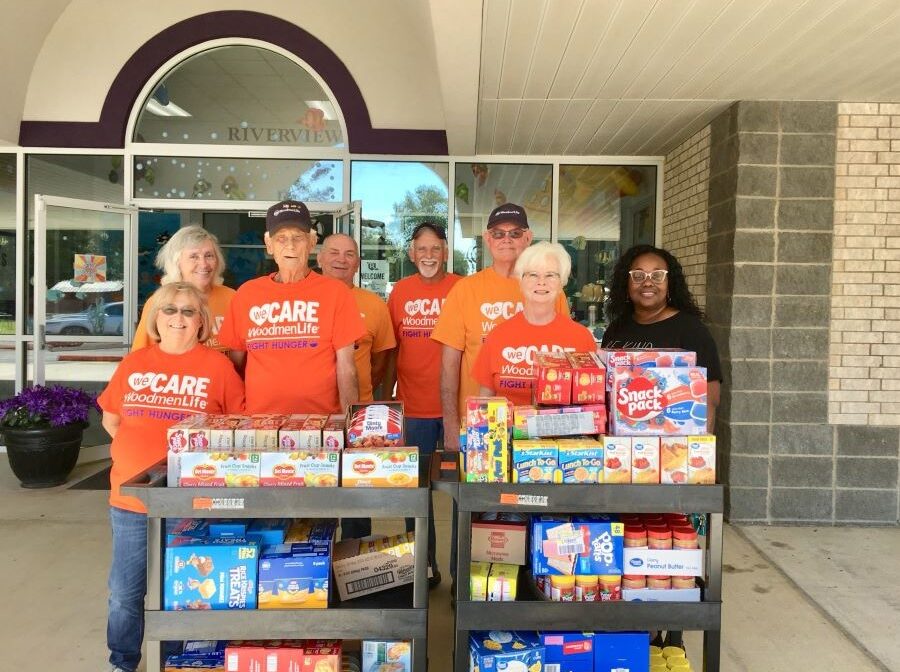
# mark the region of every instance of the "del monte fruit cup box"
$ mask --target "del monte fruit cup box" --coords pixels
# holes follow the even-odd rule
[[[418,487],[419,470],[418,447],[376,448],[351,448],[344,449],[342,456],[342,487],[412,488]]]
[[[668,435],[697,435],[706,433],[707,415],[707,388],[706,369],[701,367],[661,368],[620,368],[615,368],[611,393],[610,422],[610,433],[617,436]]]
[[[338,485],[340,466],[340,451],[335,449],[315,448],[308,448],[291,451],[277,452],[264,452],[260,454],[260,485],[264,487],[334,487]]]

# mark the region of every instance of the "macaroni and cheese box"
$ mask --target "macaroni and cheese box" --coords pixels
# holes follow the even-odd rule
[[[229,538],[201,539],[179,538],[166,548],[163,584],[163,602],[165,610],[195,610],[256,609],[256,596],[258,545],[243,539]]]
[[[340,450],[344,448],[344,444],[346,420],[346,416],[342,414],[340,415],[331,415],[325,424],[322,429],[322,444],[324,448],[335,450]]]
[[[540,637],[541,644],[545,647],[545,667],[560,672],[593,672],[593,633],[587,632],[541,632]]]
[[[366,640],[362,642],[361,661],[361,672],[411,672],[411,647],[409,641],[386,641]]]
[[[180,456],[180,476],[178,482],[180,487],[255,487],[259,485],[260,469],[260,453],[250,452],[209,452],[207,453],[185,453]]]
[[[469,637],[470,659],[470,672],[542,672],[544,661],[544,649],[536,633],[521,631],[472,631]]]
[[[470,567],[470,599],[473,601],[487,601],[487,584],[491,566],[490,562],[476,561],[472,561]]]
[[[479,519],[471,524],[471,560],[522,565],[527,563],[526,550],[527,527],[525,522],[519,522],[500,520],[487,520]]]
[[[688,458],[688,437],[660,437],[660,484],[687,484]]]
[[[502,563],[492,563],[489,573],[487,584],[487,601],[497,602],[516,601],[517,583],[519,569],[518,565]]]
[[[561,473],[561,482],[567,484],[604,483],[604,448],[602,442],[589,438],[581,439],[561,439],[557,441],[558,449],[559,469]]]
[[[297,544],[282,544],[265,548],[260,555],[258,578],[258,609],[282,609],[327,608],[329,592],[330,558],[330,547],[326,544],[295,543]]]
[[[572,391],[573,369],[565,353],[535,353],[534,358],[534,367],[535,383],[533,389],[533,403],[543,405],[568,405],[572,403]]]
[[[631,469],[632,473],[631,477],[632,483],[641,484],[658,484],[660,480],[660,437],[649,436],[651,437],[631,437],[632,444],[631,453]]]
[[[532,440],[522,439],[514,442],[512,449],[512,482],[517,483],[552,483],[562,481],[559,475],[558,446],[555,440]]]
[[[290,452],[261,452],[260,457],[260,485],[266,487],[334,487],[338,485],[340,466],[340,451],[321,448],[295,450]]]
[[[573,371],[571,400],[575,404],[605,404],[606,394],[606,369],[595,352],[577,352],[566,354]]]
[[[611,393],[610,424],[610,433],[617,436],[706,434],[707,418],[707,390],[706,369],[699,367],[665,368],[620,368],[615,368]]]
[[[467,482],[509,482],[510,435],[510,406],[504,397],[468,397],[466,403],[466,438],[464,456],[464,465]]]
[[[342,462],[342,487],[409,488],[418,487],[419,468],[418,448],[414,447],[376,448],[347,448],[343,451]]]
[[[631,461],[632,441],[631,437],[619,437],[605,436],[601,437],[604,447],[604,483],[613,483],[624,484],[631,483],[632,467]]]
[[[687,483],[692,484],[716,484],[716,437],[712,435],[687,436]]]

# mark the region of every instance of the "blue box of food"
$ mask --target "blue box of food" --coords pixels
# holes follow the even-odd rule
[[[593,514],[591,515],[578,515],[573,518],[573,523],[582,533],[585,548],[575,559],[575,575],[620,575],[624,573],[624,524],[607,515]]]
[[[531,548],[532,574],[539,575],[618,575],[623,574],[624,525],[613,518],[603,515],[578,516],[542,515],[532,517],[531,532]]]
[[[295,543],[266,547],[260,555],[258,579],[258,609],[290,609],[327,608],[329,596],[331,560],[330,545],[321,543]]]
[[[220,519],[208,519],[209,536],[216,538],[245,538],[248,530],[249,519],[231,519],[224,518]]]
[[[470,672],[542,672],[544,661],[544,649],[536,633],[521,631],[472,631],[469,638],[470,652]]]
[[[583,550],[583,538],[575,535],[570,516],[558,515],[534,515],[531,521],[531,562],[533,575],[571,575],[574,571],[574,551]]]
[[[594,633],[594,672],[649,672],[649,634],[645,632],[621,632],[601,633]]]
[[[163,589],[164,610],[195,610],[256,609],[257,563],[259,553],[257,544],[243,539],[223,538],[193,539],[179,536],[166,550]]]
[[[247,537],[257,541],[261,548],[284,543],[286,534],[292,523],[292,520],[288,518],[277,518],[273,519],[255,519],[250,525],[247,531]]]
[[[206,519],[184,518],[170,518],[166,520],[166,542],[167,544],[179,537],[204,538],[209,537],[209,527]]]
[[[593,632],[542,632],[540,636],[540,642],[545,647],[544,664],[547,669],[556,672],[594,672]]]

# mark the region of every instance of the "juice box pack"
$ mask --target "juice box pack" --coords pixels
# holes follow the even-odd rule
[[[243,539],[228,538],[202,539],[178,538],[166,548],[163,587],[164,610],[197,610],[256,609],[256,596],[258,545]]]
[[[581,438],[579,439],[561,439],[557,440],[560,476],[562,483],[572,484],[597,483],[604,483],[604,448],[601,442],[592,438]]]
[[[330,548],[328,544],[296,543],[271,546],[264,549],[260,556],[258,578],[258,609],[282,609],[327,608],[329,592],[330,558]]]
[[[513,442],[512,452],[512,483],[552,483],[561,481],[561,474],[558,470],[559,466],[557,441],[545,439],[530,440],[524,439]]]
[[[535,384],[533,390],[533,401],[537,404],[568,405],[572,403],[572,387],[573,371],[570,363],[565,353],[535,353],[534,358],[534,364]]]
[[[337,487],[339,479],[340,463],[340,451],[321,448],[300,449],[289,452],[264,452],[260,454],[260,485],[264,487]]]
[[[260,454],[253,452],[191,452],[180,455],[179,466],[180,472],[178,482],[180,487],[255,487],[259,485],[260,471]]]
[[[314,415],[303,415],[295,414],[288,417],[278,430],[278,447],[282,450],[288,451],[307,450],[321,447],[321,429],[328,416]]]
[[[544,648],[541,644],[536,633],[523,631],[472,631],[469,636],[470,660],[469,672],[542,672],[544,663]]]
[[[414,447],[378,448],[351,448],[344,449],[342,460],[342,487],[350,487],[413,488],[418,486],[419,471],[418,448]]]
[[[606,367],[606,380],[607,390],[611,390],[615,368],[620,367],[660,368],[677,367],[692,367],[697,365],[697,358],[695,352],[674,349],[632,349],[628,350],[600,349],[597,353],[598,357]]]
[[[706,433],[707,411],[707,390],[706,369],[698,367],[662,368],[620,368],[614,370],[611,397],[610,420],[610,433],[617,436],[664,435],[697,435]]]
[[[509,482],[508,466],[510,457],[510,408],[506,399],[502,397],[468,397],[465,420],[466,426],[466,436],[464,462],[467,482]]]
[[[322,444],[326,449],[339,450],[344,448],[344,435],[346,423],[346,415],[331,415],[328,419],[322,429]]]

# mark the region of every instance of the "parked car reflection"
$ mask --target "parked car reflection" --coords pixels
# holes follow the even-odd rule
[[[102,306],[102,311],[97,304],[83,311],[72,313],[62,313],[49,316],[46,321],[46,334],[51,335],[123,335],[123,302],[112,302]]]

